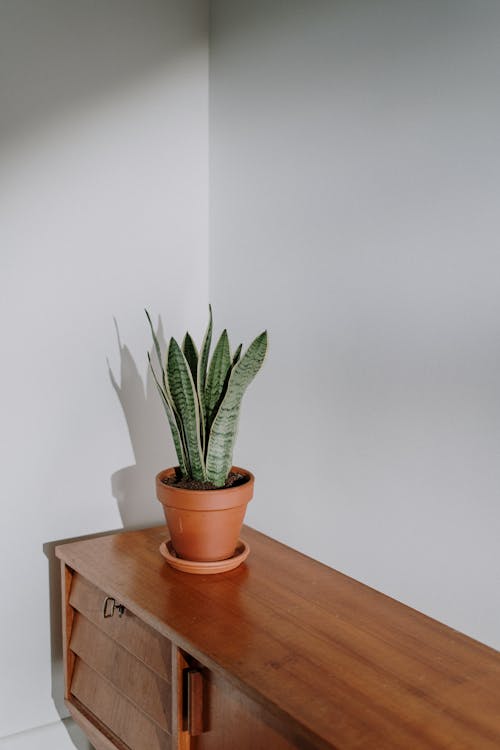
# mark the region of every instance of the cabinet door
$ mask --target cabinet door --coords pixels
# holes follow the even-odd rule
[[[182,694],[183,710],[181,719],[183,731],[179,732],[178,745],[179,750],[296,750],[300,748],[304,750],[315,747],[305,740],[294,735],[292,727],[288,722],[276,718],[264,707],[245,695],[231,684],[227,678],[204,667],[183,653],[182,686],[178,686]]]
[[[172,741],[172,644],[122,605],[88,580],[63,565],[62,580],[64,593],[63,614],[66,704],[76,723],[82,727],[96,748],[107,750],[168,750],[175,746]]]

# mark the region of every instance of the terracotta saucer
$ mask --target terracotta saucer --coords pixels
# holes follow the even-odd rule
[[[239,539],[233,556],[222,561],[208,562],[190,561],[177,557],[170,540],[164,541],[159,548],[160,552],[170,566],[178,570],[194,574],[213,574],[220,573],[232,570],[239,566],[249,556],[250,548],[246,541]]]

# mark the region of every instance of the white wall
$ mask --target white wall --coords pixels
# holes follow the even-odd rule
[[[500,648],[500,458],[500,267],[498,213],[500,174],[500,46],[500,6],[493,2],[410,2],[355,0],[292,0],[282,3],[213,0],[212,11],[210,79],[211,135],[211,298],[218,319],[246,341],[267,325],[270,332],[270,356],[244,401],[236,461],[256,469],[256,494],[247,514],[249,523],[486,643]]]
[[[54,589],[49,612],[49,542],[122,527],[161,522],[162,515],[154,494],[154,473],[174,459],[167,425],[150,383],[145,397],[146,351],[151,342],[143,310],[147,305],[155,316],[161,313],[167,332],[182,335],[187,326],[199,336],[205,324],[208,296],[208,196],[208,84],[207,7],[201,0],[108,0],[104,3],[69,3],[62,0],[8,0],[0,6],[0,224],[2,385],[1,390],[2,505],[0,667],[0,745],[17,747],[22,740],[5,736],[60,719],[61,681],[56,639],[52,638],[54,664],[51,660],[50,615],[58,620]],[[108,359],[126,414],[112,385]],[[32,747],[43,747],[42,733],[33,740]],[[118,322],[121,350],[112,319]]]
[[[235,460],[256,469],[257,487],[248,522],[496,647],[500,645],[498,590],[500,386],[497,202],[500,166],[498,93],[500,10],[496,3],[287,0],[287,4],[216,0],[212,3],[211,112],[211,234],[210,289],[217,325],[248,341],[266,325],[271,332],[270,358],[245,399]],[[162,314],[167,333],[203,332],[208,297],[207,208],[207,3],[200,0],[110,0],[101,4],[6,0],[0,7],[0,220],[2,388],[2,526],[0,660],[0,748],[73,746],[64,724],[54,724],[62,710],[54,540],[161,521],[151,480],[155,470],[173,460],[170,437],[150,384],[143,393],[148,337],[142,307]]]

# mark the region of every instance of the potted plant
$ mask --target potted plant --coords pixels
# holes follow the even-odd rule
[[[262,366],[267,350],[267,332],[260,333],[243,354],[241,343],[232,355],[227,330],[223,330],[210,358],[213,325],[212,312],[209,307],[209,322],[200,350],[196,346],[190,334],[186,333],[181,346],[171,337],[164,360],[148,311],[146,313],[152,333],[158,368],[157,373],[148,353],[148,360],[169,422],[179,466],[163,470],[156,477],[157,497],[163,506],[176,558],[198,563],[210,563],[234,557],[247,504],[253,496],[254,478],[250,471],[231,465],[242,398],[246,389]]]

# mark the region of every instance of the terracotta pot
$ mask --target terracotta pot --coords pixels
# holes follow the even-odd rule
[[[175,475],[175,468],[165,469],[156,476],[156,488],[158,500],[162,503],[174,550],[179,557],[191,561],[210,562],[228,559],[234,555],[247,506],[253,495],[254,477],[252,473],[244,469],[232,466],[232,471],[248,477],[247,481],[237,486],[212,490],[191,490],[165,484],[162,480]]]

